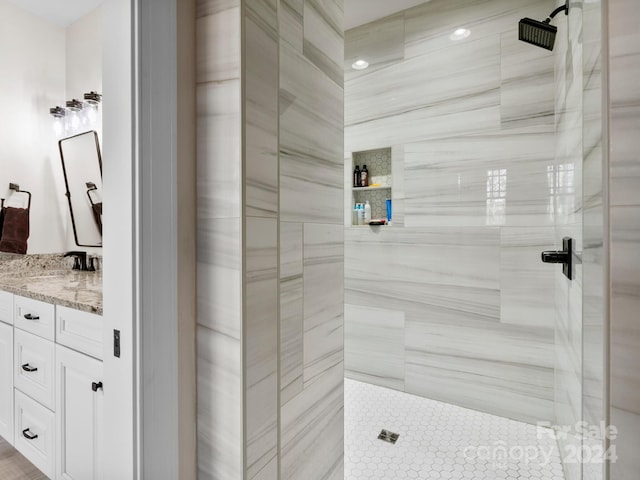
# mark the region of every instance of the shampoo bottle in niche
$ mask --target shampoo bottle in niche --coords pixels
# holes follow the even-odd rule
[[[369,201],[367,200],[364,207],[364,222],[365,224],[369,224],[371,221],[371,207]]]
[[[360,173],[360,185],[361,187],[365,187],[369,186],[369,177],[367,168],[366,164],[362,166],[364,167],[363,168]]]
[[[361,172],[358,165],[356,165],[354,172],[354,176],[353,185],[354,187],[358,187],[360,186],[361,176]]]
[[[364,206],[363,204],[359,204],[358,207],[358,225],[364,225],[365,221],[365,211]]]

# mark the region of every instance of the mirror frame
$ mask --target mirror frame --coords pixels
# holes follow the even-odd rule
[[[94,129],[61,139],[58,142],[60,156],[63,172],[66,190],[65,195],[67,198],[74,236],[76,245],[80,247],[102,247],[102,244],[81,244],[78,239],[76,224],[72,206],[71,195],[68,178],[67,171],[65,164],[62,146],[63,141],[72,139],[82,135],[93,133],[97,153],[101,180],[103,175],[102,164],[102,159],[98,136],[97,132]]]

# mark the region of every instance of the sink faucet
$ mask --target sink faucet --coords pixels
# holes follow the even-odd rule
[[[73,270],[88,271],[87,264],[87,256],[86,252],[80,251],[70,251],[66,253],[65,252],[64,257],[74,256],[74,261]]]

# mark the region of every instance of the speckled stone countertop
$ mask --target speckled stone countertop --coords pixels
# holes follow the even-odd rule
[[[27,255],[19,257],[0,257],[0,289],[21,296],[53,304],[102,315],[103,311],[102,296],[102,277],[101,272],[80,272],[72,270],[68,260],[59,255]]]

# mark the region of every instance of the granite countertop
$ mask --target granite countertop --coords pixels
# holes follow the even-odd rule
[[[21,296],[57,305],[101,315],[103,311],[102,294],[102,272],[82,272],[71,270],[64,262],[36,261],[32,260],[28,262],[20,262],[22,268],[17,268],[5,262],[0,263],[0,289]]]

